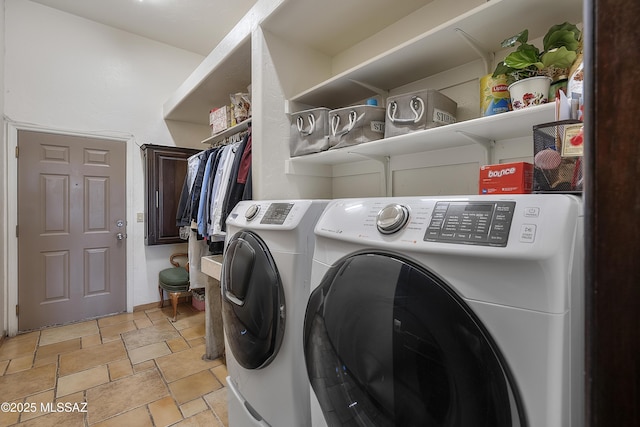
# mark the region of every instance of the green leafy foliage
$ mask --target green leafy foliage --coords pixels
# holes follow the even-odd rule
[[[543,39],[543,51],[528,42],[528,29],[504,40],[501,45],[504,48],[517,46],[516,50],[507,55],[504,61],[498,64],[493,74],[494,77],[503,74],[507,75],[508,83],[521,79],[538,75],[545,75],[552,71],[568,69],[576,59],[580,43],[581,31],[573,24],[566,22],[551,27]]]

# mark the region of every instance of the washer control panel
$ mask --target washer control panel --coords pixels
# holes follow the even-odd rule
[[[409,218],[409,212],[408,208],[400,204],[391,204],[384,207],[377,215],[376,220],[377,230],[383,234],[392,234],[400,230],[407,222]]]
[[[383,247],[390,250],[406,251],[463,252],[472,254],[483,253],[504,253],[507,248],[510,257],[521,255],[527,257],[549,250],[556,250],[560,238],[571,241],[577,219],[582,216],[582,203],[579,197],[568,195],[528,194],[524,195],[496,195],[490,198],[481,195],[440,197],[403,197],[336,199],[327,205],[315,228],[315,235],[319,237],[354,243],[364,247]]]
[[[431,219],[424,236],[424,241],[429,241],[449,243],[460,243],[503,247],[507,245],[516,203],[511,201],[468,201],[438,201],[435,205]]]
[[[249,221],[253,220],[256,217],[260,210],[260,206],[257,204],[253,204],[249,206],[245,212],[245,218]]]
[[[280,225],[284,224],[286,219],[294,205],[293,203],[271,203],[267,209],[265,213],[260,222],[261,224]]]

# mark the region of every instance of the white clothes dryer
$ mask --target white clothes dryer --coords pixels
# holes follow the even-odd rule
[[[310,270],[314,245],[314,227],[327,202],[318,200],[288,200],[284,201],[244,201],[237,204],[227,219],[227,235],[221,276],[222,310],[227,360],[228,410],[230,427],[268,426],[310,426],[309,388],[305,370],[302,343],[302,329],[306,304],[310,290]]]
[[[328,205],[316,228],[316,245],[312,267],[311,292],[304,324],[304,351],[311,388],[312,426],[334,426],[578,427],[583,425],[584,309],[583,215],[581,199],[573,195],[535,195],[357,199],[335,200]]]

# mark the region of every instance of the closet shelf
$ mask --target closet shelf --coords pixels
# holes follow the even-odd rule
[[[246,130],[250,127],[251,123],[251,118],[249,118],[228,129],[227,129],[201,141],[202,144],[209,144],[214,145],[218,142],[223,140],[226,138]]]
[[[505,38],[520,31],[524,28],[529,28],[530,38],[542,36],[551,24],[560,19],[582,22],[582,0],[571,0],[559,2],[555,0],[492,0],[348,70],[332,77],[294,96],[290,100],[304,105],[333,108],[339,108],[375,94],[357,81],[385,90],[391,90],[407,84],[463,65],[482,57],[485,62],[492,53],[501,49],[500,44]],[[460,36],[460,32],[474,39],[474,47],[464,38]],[[486,55],[479,55],[478,49],[485,51]]]
[[[251,46],[250,29],[240,25],[231,32],[194,71],[188,78],[163,105],[163,115],[165,120],[181,121],[208,126],[209,120],[209,112],[213,108],[229,104],[229,95],[238,92],[246,92],[247,88],[251,83]]]
[[[322,167],[353,162],[362,161],[364,157],[390,157],[472,145],[484,141],[496,141],[531,136],[534,125],[553,121],[555,116],[555,102],[543,105],[475,119],[444,126],[418,131],[412,133],[369,142],[336,150],[330,150],[314,154],[291,158],[287,160],[286,169],[289,174],[306,174],[319,175],[330,174],[329,168]],[[310,168],[311,164],[318,166]]]

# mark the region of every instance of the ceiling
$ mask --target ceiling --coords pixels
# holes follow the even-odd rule
[[[236,24],[256,2],[256,0],[31,0],[34,2],[132,33],[179,48],[200,54],[204,56],[208,55],[217,44]]]

